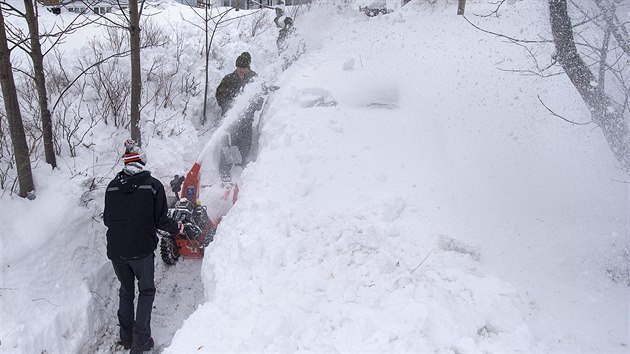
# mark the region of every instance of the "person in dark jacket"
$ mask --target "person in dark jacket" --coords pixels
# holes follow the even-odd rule
[[[278,28],[283,28],[284,26],[284,21],[283,23],[284,17],[284,10],[280,7],[276,7],[275,10],[276,15],[274,19],[274,22]]]
[[[284,20],[284,27],[279,30],[277,41],[276,40],[279,56],[283,62],[282,69],[285,70],[306,51],[306,47],[304,41],[298,34],[294,25],[293,19],[287,16]]]
[[[103,219],[107,229],[107,257],[111,260],[115,274],[120,282],[118,318],[120,329],[120,344],[126,349],[131,349],[131,353],[139,353],[151,349],[154,345],[150,324],[152,307],[156,291],[154,283],[154,251],[158,245],[157,229],[174,234],[181,232],[182,225],[167,216],[168,207],[164,187],[159,180],[151,176],[150,171],[145,168],[146,154],[130,139],[125,142],[124,167],[107,186]],[[135,280],[138,281],[139,295],[134,319]]]
[[[217,88],[215,96],[218,104],[222,110],[223,117],[232,106],[235,98],[242,92],[246,85],[252,81],[258,74],[250,69],[251,61],[251,55],[247,52],[243,52],[236,60],[236,67],[235,71],[225,76]],[[238,147],[242,161],[241,163],[245,162],[249,154],[252,143],[253,125],[255,112],[262,108],[263,98],[257,97],[248,107],[241,117],[228,129],[230,135],[229,144]],[[230,172],[232,165],[227,160],[223,153],[220,158],[219,166],[219,170],[222,180],[227,181],[231,179]]]
[[[293,26],[293,19],[290,17],[285,17],[283,23],[284,21],[284,25],[279,31],[277,41],[277,45],[279,53],[281,53],[286,50],[288,45],[286,42],[288,37],[295,34],[295,29]]]
[[[222,110],[223,117],[232,106],[234,100],[247,84],[251,82],[257,75],[257,73],[250,69],[251,61],[251,55],[247,52],[243,52],[236,60],[236,67],[235,71],[225,76],[220,83],[216,90],[215,97]]]

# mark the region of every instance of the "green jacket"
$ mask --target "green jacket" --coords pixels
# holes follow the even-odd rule
[[[247,73],[245,75],[243,79],[240,78],[235,69],[235,71],[225,76],[217,88],[215,95],[218,104],[222,109],[222,113],[224,114],[231,108],[233,101],[236,97],[243,89],[247,83],[251,82],[257,75],[257,73],[251,70]]]

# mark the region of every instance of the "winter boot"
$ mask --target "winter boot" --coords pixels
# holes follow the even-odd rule
[[[142,354],[143,352],[151,350],[154,346],[154,341],[151,337],[148,341],[141,345],[140,340],[139,340],[135,342],[131,349],[130,354]]]
[[[132,340],[130,339],[126,340],[120,340],[116,343],[118,346],[122,346],[125,350],[129,350],[132,346]]]

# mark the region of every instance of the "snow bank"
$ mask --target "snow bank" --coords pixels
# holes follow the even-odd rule
[[[560,256],[571,242],[575,223],[580,224],[586,240],[596,233],[607,246],[589,249],[598,256],[610,252],[610,228],[627,240],[627,187],[610,179],[623,179],[599,131],[573,129],[550,117],[537,100],[538,95],[584,118],[587,113],[567,80],[526,77],[496,70],[501,61],[512,68],[525,64],[520,49],[474,31],[462,19],[443,12],[428,13],[416,5],[384,17],[337,17],[324,11],[310,13],[300,25],[308,29],[325,19],[329,25],[307,41],[317,45],[278,79],[282,89],[273,96],[261,139],[261,154],[244,172],[240,199],[222,223],[203,264],[207,301],[184,323],[165,352],[315,351],[320,352],[379,351],[409,352],[426,351],[448,352],[586,350],[623,351],[627,322],[604,300],[581,295],[586,289],[613,299],[617,307],[625,306],[623,285],[613,290],[604,275],[606,269],[587,261],[600,275],[575,282],[561,278],[562,272],[578,268],[583,256]],[[545,30],[544,9],[540,4],[515,3],[516,13],[541,13],[538,17],[509,16],[498,23],[511,25],[525,37]],[[584,305],[596,306],[605,320],[594,323]],[[553,303],[558,312],[538,311]]]

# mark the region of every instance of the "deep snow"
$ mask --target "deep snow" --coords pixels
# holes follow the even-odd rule
[[[542,79],[499,70],[518,69],[531,65],[521,48],[477,31],[455,14],[454,6],[430,9],[413,2],[389,15],[368,18],[352,9],[316,8],[295,21],[308,51],[285,72],[279,72],[273,28],[251,40],[233,25],[221,29],[231,41],[219,49],[227,64],[212,74],[213,83],[232,70],[231,58],[245,49],[253,53],[253,67],[264,81],[281,87],[269,97],[261,129],[259,155],[242,173],[240,199],[221,223],[215,239],[202,263],[191,259],[167,269],[156,259],[158,291],[152,324],[158,350],[167,353],[198,352],[552,352],[627,352],[629,343],[628,251],[630,236],[628,177],[619,170],[599,130],[593,126],[577,127],[549,115],[537,98],[575,120],[588,121],[588,112],[565,76]],[[38,198],[32,202],[5,195],[0,199],[2,263],[0,347],[3,352],[112,352],[116,338],[116,281],[104,253],[104,227],[100,221],[105,183],[121,167],[117,157],[126,132],[106,126],[91,138],[96,144],[75,160],[65,156],[59,170],[49,171],[42,162],[35,170]],[[166,186],[173,174],[185,171],[202,151],[209,155],[218,137],[210,132],[197,137],[195,120],[188,116],[177,123],[185,128],[181,136],[157,135],[149,127],[143,130],[150,168]],[[535,1],[506,3],[502,17],[475,19],[485,26],[529,38],[549,35],[545,5]],[[195,32],[179,15],[191,20],[188,8],[166,2],[154,16],[160,25],[172,24],[187,35]],[[184,62],[190,70],[199,70],[197,54],[191,43]],[[492,5],[467,3],[467,13],[487,13]],[[213,184],[212,159],[204,156],[206,183]],[[154,116],[167,122],[171,114],[158,109]],[[77,51],[84,43],[78,37],[67,45]],[[212,204],[209,193],[202,193],[202,202]],[[159,55],[149,50],[146,59]]]

